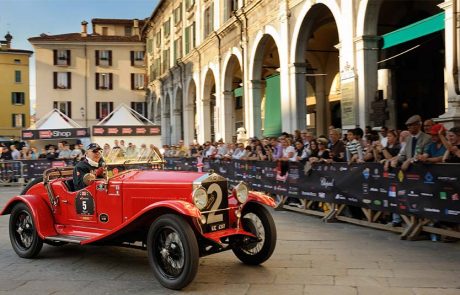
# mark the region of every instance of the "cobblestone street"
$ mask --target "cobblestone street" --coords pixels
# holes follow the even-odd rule
[[[241,264],[231,251],[201,258],[198,274],[194,282],[182,292],[189,294],[388,294],[460,294],[460,243],[443,243],[427,241],[412,242],[399,240],[398,235],[390,233],[343,223],[324,224],[318,218],[285,211],[272,211],[278,230],[277,247],[271,259],[259,267],[251,267]],[[29,260],[19,258],[12,250],[8,236],[8,216],[1,216],[0,221],[0,294],[172,294],[179,293],[161,287],[152,276],[145,251],[114,247],[77,246],[71,245],[60,247],[45,246],[37,259]],[[0,206],[2,207],[12,195],[18,192],[19,188],[0,188]]]

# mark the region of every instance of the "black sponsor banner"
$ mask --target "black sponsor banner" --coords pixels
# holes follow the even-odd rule
[[[153,125],[147,126],[142,125],[138,126],[123,126],[92,126],[92,135],[95,136],[142,136],[161,135],[161,127],[156,125],[152,126]]]
[[[254,190],[311,200],[350,205],[377,210],[418,216],[439,220],[460,223],[460,166],[454,164],[414,165],[407,171],[392,169],[388,171],[383,171],[383,165],[376,163],[355,164],[349,165],[345,163],[323,164],[316,164],[309,170],[299,163],[289,163],[285,174],[281,173],[280,165],[275,162],[212,160],[203,160],[203,172],[211,169],[229,179],[229,185],[234,185],[241,181],[248,183]],[[173,170],[197,170],[196,166],[199,162],[192,158],[168,158],[166,162],[167,168]]]
[[[22,140],[28,140],[49,139],[64,139],[73,138],[90,137],[90,133],[89,128],[71,128],[67,129],[53,129],[31,130],[22,130]]]

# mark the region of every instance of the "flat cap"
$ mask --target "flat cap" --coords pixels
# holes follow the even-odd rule
[[[405,124],[406,125],[410,125],[415,123],[420,122],[422,121],[421,117],[418,115],[414,115],[409,118],[408,119]]]

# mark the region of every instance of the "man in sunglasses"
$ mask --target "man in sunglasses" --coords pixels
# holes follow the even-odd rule
[[[80,190],[84,188],[90,184],[98,177],[103,177],[103,167],[105,164],[101,154],[102,148],[96,143],[92,143],[88,145],[86,152],[85,158],[79,162],[77,164],[74,168],[73,173],[73,181],[75,190]]]

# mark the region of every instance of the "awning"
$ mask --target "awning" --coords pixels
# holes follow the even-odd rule
[[[382,35],[383,41],[382,50],[408,41],[443,30],[444,30],[445,26],[445,11],[438,14],[427,18],[404,27],[389,33]]]

